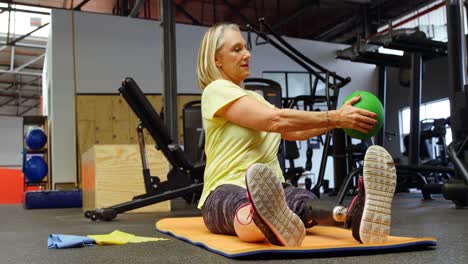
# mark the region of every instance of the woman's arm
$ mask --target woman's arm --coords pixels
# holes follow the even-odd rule
[[[281,133],[281,138],[287,140],[291,141],[300,140],[306,140],[310,138],[325,134],[326,133],[333,128],[326,129],[328,128],[316,128],[314,129],[299,131],[287,132]]]
[[[352,99],[343,105],[340,109],[323,112],[309,111],[304,111],[292,109],[284,109],[270,108],[250,96],[243,96],[217,111],[215,115],[223,118],[238,125],[260,131],[264,131],[280,133],[318,129],[347,128],[355,129],[361,132],[366,133],[373,128],[376,123],[376,114],[365,110],[351,106],[360,100],[359,96]]]

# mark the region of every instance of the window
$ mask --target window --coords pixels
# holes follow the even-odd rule
[[[405,20],[415,16],[432,8],[433,10],[427,13],[408,21],[396,28],[414,28],[418,27],[421,31],[425,32],[427,37],[433,40],[438,41],[447,42],[447,27],[446,8],[444,4],[445,0],[439,0],[431,3],[415,11],[397,19],[392,21],[392,25],[396,25],[401,22]],[[379,28],[378,33],[388,28],[388,24]],[[466,29],[466,11],[465,14],[465,31]]]
[[[325,82],[321,80],[316,80],[316,76],[310,73],[306,72],[294,72],[272,71],[266,71],[261,74],[263,78],[272,80],[277,82],[281,85],[282,89],[282,98],[292,98],[298,96],[307,95],[311,95],[312,90],[314,85],[316,85],[316,89],[315,96],[325,96],[326,94],[325,90],[326,86]],[[333,77],[329,77],[330,84],[334,83],[333,82]],[[331,96],[334,96],[333,90],[329,90]],[[321,74],[322,78],[326,78],[326,74]]]
[[[307,73],[289,73],[287,74],[288,86],[288,97],[294,97],[302,95],[310,95],[311,93],[310,75]]]
[[[425,103],[420,106],[420,121],[430,119],[446,118],[450,116],[450,101],[446,98],[441,100]],[[403,153],[405,149],[404,142],[404,137],[410,133],[410,119],[411,111],[409,107],[405,107],[399,111],[400,132],[400,142],[401,150]],[[446,129],[446,135],[445,137],[447,145],[451,143],[452,139],[452,132],[449,126]],[[438,140],[434,139],[434,144]]]
[[[8,10],[8,4],[0,3],[0,36],[6,36],[9,31],[10,38],[17,37],[24,35],[38,28],[38,27],[50,22],[50,15],[46,13],[50,13],[50,9],[34,7],[12,4],[11,7],[14,10],[22,10],[20,11],[12,11],[11,13],[7,11],[1,12],[3,10]],[[47,38],[49,33],[48,27],[45,27],[31,34],[30,36],[33,37]]]
[[[287,93],[286,88],[287,90],[287,86],[286,81],[287,83],[286,74],[283,72],[263,72],[262,76],[263,76],[264,79],[269,79],[275,81],[280,84],[280,85],[282,89],[282,97],[287,97]]]
[[[288,98],[295,97],[301,95],[310,95],[311,85],[311,75],[306,72],[271,72],[265,71],[262,75],[264,79],[269,79],[277,82],[281,85],[282,89],[282,97],[286,97]]]

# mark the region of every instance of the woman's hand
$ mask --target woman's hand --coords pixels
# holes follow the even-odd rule
[[[361,99],[360,94],[348,101],[333,113],[330,112],[330,116],[331,122],[334,127],[354,129],[363,133],[367,133],[374,128],[377,123],[377,115],[373,112],[358,108],[352,106],[356,103]]]

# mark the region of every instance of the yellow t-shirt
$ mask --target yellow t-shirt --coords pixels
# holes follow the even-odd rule
[[[225,184],[232,184],[246,188],[245,179],[245,172],[249,165],[256,163],[261,163],[269,165],[284,182],[284,180],[277,156],[281,136],[279,133],[265,132],[261,132],[234,124],[220,117],[215,117],[214,114],[220,109],[230,103],[244,96],[250,96],[270,107],[275,108],[260,95],[253,91],[246,90],[231,82],[226,80],[216,80],[209,84],[204,90],[202,94],[202,115],[203,125],[205,132],[205,141],[206,167],[204,173],[204,189],[198,207],[201,208],[209,194],[219,186]]]

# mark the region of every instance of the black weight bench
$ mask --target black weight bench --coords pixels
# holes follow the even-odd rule
[[[203,174],[205,166],[205,162],[192,163],[188,158],[180,146],[174,143],[163,121],[143,93],[136,83],[132,78],[128,77],[122,82],[122,86],[118,89],[120,93],[141,122],[137,127],[138,138],[143,170],[143,174],[146,193],[135,197],[131,201],[108,207],[85,212],[85,217],[94,221],[98,220],[111,221],[120,213],[168,200],[183,197],[187,202],[192,202],[200,196],[203,188]],[[171,166],[166,181],[160,181],[159,177],[150,175],[147,158],[143,133],[143,129],[147,130],[156,143],[156,147],[165,157]]]

